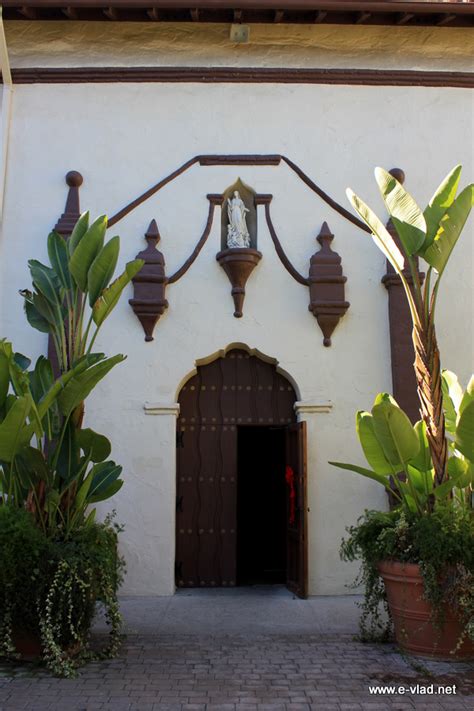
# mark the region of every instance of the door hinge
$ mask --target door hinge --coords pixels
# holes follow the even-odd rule
[[[184,431],[177,431],[176,434],[176,447],[183,448],[184,446]]]

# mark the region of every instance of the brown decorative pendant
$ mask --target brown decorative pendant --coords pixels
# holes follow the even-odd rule
[[[165,274],[165,261],[162,253],[155,248],[160,239],[159,230],[156,222],[153,218],[145,235],[148,244],[145,250],[141,251],[136,257],[146,262],[138,274],[133,278],[134,290],[134,298],[129,300],[134,312],[142,324],[145,334],[145,342],[153,341],[153,330],[158,320],[168,306],[168,302],[165,297],[165,291],[168,280]]]
[[[220,251],[216,256],[217,260],[226,273],[232,286],[231,292],[234,302],[235,311],[233,315],[237,318],[243,317],[243,306],[245,295],[245,287],[248,279],[253,270],[262,258],[262,254],[257,249],[242,247],[244,248],[230,248]]]
[[[331,243],[334,237],[325,221],[317,238],[322,248],[311,257],[309,276],[310,303],[308,308],[316,318],[324,336],[323,344],[327,347],[331,345],[331,336],[339,321],[350,306],[349,302],[345,301],[345,289],[344,285],[347,279],[342,272],[341,259],[339,255],[331,249]]]

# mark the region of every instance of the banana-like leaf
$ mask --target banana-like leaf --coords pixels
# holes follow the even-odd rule
[[[51,329],[51,325],[49,321],[39,312],[37,308],[32,301],[25,300],[24,304],[24,308],[25,312],[28,322],[32,327],[41,332],[49,333]]]
[[[381,194],[391,218],[393,224],[400,238],[405,253],[411,256],[417,253],[424,243],[426,234],[426,223],[421,210],[413,198],[393,176],[382,168],[375,168],[375,175]]]
[[[85,400],[92,390],[105,376],[115,365],[125,360],[124,356],[120,354],[113,357],[103,360],[95,365],[72,377],[59,395],[58,402],[61,413],[67,418],[79,404]]]
[[[52,489],[47,492],[45,499],[45,510],[51,517],[55,516],[59,508],[60,504],[60,494],[56,489]]]
[[[50,485],[52,484],[53,476],[52,472],[41,451],[34,447],[28,446],[21,449],[15,460],[18,470],[23,472],[23,485],[27,488],[31,486],[36,485],[39,481],[43,481]]]
[[[459,411],[458,415],[460,416],[463,412],[466,407],[474,400],[474,374],[470,379],[467,386],[462,398],[461,402],[459,406]]]
[[[91,429],[88,428],[82,429],[77,432],[77,444],[89,458],[89,460],[95,463],[105,461],[110,454],[111,450],[111,443],[105,436],[95,432]]]
[[[41,293],[34,293],[32,300],[33,305],[37,312],[50,324],[50,328],[48,330],[54,329],[59,330],[60,326],[66,315],[65,309],[59,302],[55,304],[50,303]]]
[[[375,243],[392,265],[399,274],[404,269],[404,258],[400,250],[384,225],[376,215],[351,189],[347,189],[346,194],[353,207],[370,229]]]
[[[69,239],[67,243],[69,255],[71,256],[87,231],[89,227],[89,212],[87,211],[80,216],[76,223]]]
[[[22,431],[31,407],[31,399],[24,397],[18,397],[3,421],[0,425],[0,460],[10,463],[18,453],[19,449],[22,445]]]
[[[64,434],[60,446],[57,459],[57,471],[63,481],[67,484],[71,483],[75,479],[79,469],[80,452],[78,444],[76,440],[76,428],[69,418],[65,427]]]
[[[457,488],[463,488],[474,485],[474,465],[462,456],[456,456],[449,457],[448,462],[448,473],[451,479],[455,480]]]
[[[474,463],[474,399],[465,407],[459,418],[456,430],[456,441],[455,445],[457,450],[463,454],[471,463]]]
[[[374,427],[373,417],[369,412],[359,411],[356,414],[356,427],[358,436],[367,461],[375,472],[379,475],[389,475],[402,470],[394,468],[385,455],[384,451],[375,434]]]
[[[28,369],[31,364],[31,359],[24,355],[18,352],[15,352],[13,356],[14,363],[24,372]]]
[[[97,503],[108,499],[115,495],[121,488],[123,484],[123,480],[116,480],[106,489],[98,493],[93,496],[88,498],[87,504]]]
[[[374,433],[386,457],[392,466],[398,471],[405,470],[407,464],[418,455],[420,448],[419,438],[408,417],[400,408],[388,399],[375,405],[372,409]]]
[[[459,183],[462,166],[458,165],[447,175],[435,192],[424,212],[427,229],[426,238],[420,256],[423,256],[423,251],[431,245],[438,231],[441,220],[447,210],[453,203],[456,195]]]
[[[93,478],[93,483],[92,483],[88,498],[88,504],[95,503],[106,499],[113,494],[106,494],[112,485],[116,483],[122,471],[122,467],[111,460],[110,461],[102,462],[94,466],[91,471]]]
[[[69,262],[69,270],[75,282],[81,291],[86,293],[88,284],[88,273],[91,266],[97,256],[103,247],[105,235],[107,227],[107,217],[104,214],[95,220],[84,235],[75,248]]]
[[[69,258],[67,246],[65,239],[59,234],[54,231],[49,234],[47,244],[48,254],[52,267],[55,272],[62,287],[67,290],[71,289],[72,285],[72,282],[68,264]]]
[[[28,262],[34,286],[52,305],[60,304],[61,302],[60,292],[61,286],[59,279],[55,272],[52,268],[48,267],[37,260],[29,260]]]
[[[452,372],[447,370],[442,370],[442,384],[443,406],[445,417],[445,423],[446,429],[450,434],[455,435],[456,429],[456,424],[459,410],[463,396],[463,391],[459,383],[457,376]]]
[[[452,474],[450,478],[443,482],[441,485],[434,487],[433,492],[438,499],[442,499],[451,494],[453,488],[457,486],[462,477],[462,472],[458,471]]]
[[[420,419],[414,426],[414,430],[417,434],[419,445],[419,451],[415,456],[411,458],[409,464],[421,472],[425,472],[430,473],[433,467],[427,434],[426,433],[426,424]]]
[[[355,472],[363,476],[371,479],[375,481],[383,486],[387,489],[390,489],[390,480],[388,476],[384,476],[376,472],[356,465],[338,462],[330,461],[328,463],[333,466],[343,469]]]
[[[93,479],[92,471],[85,479],[79,488],[75,496],[74,501],[74,506],[77,512],[84,508]]]
[[[94,304],[92,313],[95,324],[99,327],[109,315],[118,302],[123,290],[135,275],[139,272],[145,262],[139,258],[126,264],[125,271],[104,290],[99,298]]]
[[[101,353],[84,355],[75,365],[75,366],[65,373],[59,378],[55,380],[53,384],[45,394],[38,404],[38,413],[42,419],[60,393],[73,378],[76,378],[87,369],[104,359],[105,355]]]
[[[10,383],[9,366],[9,360],[5,353],[0,352],[0,409],[4,406],[8,392]]]
[[[438,230],[431,245],[424,251],[422,255],[426,262],[441,274],[442,274],[470,213],[474,199],[474,185],[471,184],[461,192],[447,211],[442,219]]]
[[[420,470],[408,463],[406,471],[407,479],[415,491],[420,504],[423,507],[426,502],[428,497],[431,492],[433,481],[433,475],[429,470],[425,471]]]
[[[30,389],[35,403],[38,404],[54,383],[54,376],[51,363],[47,358],[40,356],[36,363],[34,371],[29,374],[30,384]],[[48,439],[52,439],[57,429],[57,421],[59,417],[59,409],[55,400],[43,419],[43,427],[47,433]]]
[[[97,256],[89,269],[88,278],[89,303],[92,308],[102,292],[108,285],[113,276],[117,264],[120,247],[120,238],[116,235],[106,244]]]

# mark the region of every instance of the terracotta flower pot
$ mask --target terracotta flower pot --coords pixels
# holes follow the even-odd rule
[[[474,643],[468,639],[464,639],[463,643],[456,653],[452,653],[464,628],[454,609],[447,607],[443,626],[440,630],[431,623],[432,606],[424,597],[424,586],[419,567],[415,564],[407,564],[394,561],[383,561],[377,566],[383,579],[390,611],[393,619],[396,640],[402,649],[418,655],[448,659],[459,659],[474,658]]]

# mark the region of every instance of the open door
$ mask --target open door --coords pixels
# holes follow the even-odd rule
[[[294,424],[288,425],[286,429],[286,470],[285,474],[287,487],[287,588],[301,598],[307,598],[307,514],[306,491],[307,468],[306,463],[306,422],[301,422]]]

